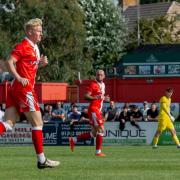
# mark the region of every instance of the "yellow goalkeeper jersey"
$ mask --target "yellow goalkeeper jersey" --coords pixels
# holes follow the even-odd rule
[[[159,119],[169,119],[168,113],[169,115],[170,111],[171,98],[167,98],[166,96],[162,96],[160,100],[160,106],[159,117],[158,115]]]

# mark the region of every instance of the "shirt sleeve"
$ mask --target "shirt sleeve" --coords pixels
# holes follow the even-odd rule
[[[86,92],[92,94],[93,90],[94,84],[92,81],[88,87],[87,86]]]
[[[162,98],[161,96],[160,103],[167,103],[166,97],[164,95]]]
[[[18,62],[22,57],[22,53],[23,51],[22,46],[18,45],[17,44],[13,50],[12,49],[11,56],[13,56]]]

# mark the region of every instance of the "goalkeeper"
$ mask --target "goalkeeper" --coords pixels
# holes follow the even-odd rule
[[[158,117],[158,127],[156,132],[154,136],[153,143],[153,148],[156,148],[158,143],[159,138],[162,132],[167,129],[171,132],[172,137],[174,141],[177,146],[177,148],[180,148],[180,145],[179,140],[176,134],[176,131],[173,124],[174,120],[174,117],[171,115],[170,110],[171,101],[171,97],[173,93],[173,89],[171,88],[169,88],[165,90],[165,96],[162,96],[160,100],[160,111]]]

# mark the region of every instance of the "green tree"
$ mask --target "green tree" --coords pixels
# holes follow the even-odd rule
[[[0,4],[4,4],[6,8],[1,8],[0,27],[0,42],[2,42],[0,46],[1,57],[7,57],[7,51],[10,51],[14,44],[21,40],[24,36],[23,27],[24,23],[29,19],[37,17],[43,19],[44,33],[44,38],[40,46],[41,51],[48,56],[49,60],[49,64],[46,68],[39,71],[37,78],[40,81],[66,81],[71,82],[76,78],[79,71],[85,78],[92,64],[88,60],[88,58],[84,58],[83,50],[85,39],[85,29],[83,25],[83,18],[84,16],[76,0],[47,0],[49,1],[41,0],[23,0],[25,1],[17,0],[12,0],[10,1],[0,1]],[[3,46],[3,41],[6,45],[6,52]],[[11,8],[13,2],[14,8]],[[4,34],[3,36],[2,31]]]
[[[176,25],[177,21],[176,20],[176,16],[171,17],[173,18],[168,18],[165,16],[161,17],[158,17],[154,19],[142,19],[140,22],[140,29],[141,43],[144,44],[163,44],[178,43],[180,42],[179,35],[180,35],[180,31],[178,27]]]
[[[87,34],[85,49],[85,51],[91,58],[93,69],[102,68],[106,66],[111,65],[111,66],[116,62],[118,61],[122,54],[123,53],[126,42],[127,30],[125,20],[121,15],[121,10],[113,4],[112,0],[80,0],[80,4],[85,13],[85,21],[84,23],[86,28]]]
[[[165,16],[157,17],[153,19],[141,19],[140,22],[140,44],[169,44],[180,43],[180,30],[178,25],[177,27],[177,18],[178,18],[176,14],[170,17],[172,18]],[[137,47],[138,46],[137,41],[137,30],[136,28],[134,32],[129,34],[129,39],[128,41],[130,42],[127,47],[127,49],[128,51]]]

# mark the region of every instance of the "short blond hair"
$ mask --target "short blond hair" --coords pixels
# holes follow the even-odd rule
[[[24,28],[25,32],[29,30],[30,29],[31,29],[36,26],[42,26],[42,20],[38,18],[34,18],[36,19],[31,19],[27,22],[25,23]]]

